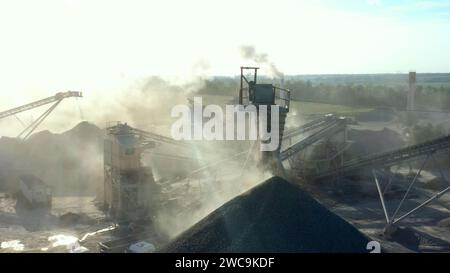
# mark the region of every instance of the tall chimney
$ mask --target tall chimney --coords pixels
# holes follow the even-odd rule
[[[412,71],[413,72],[409,72],[409,90],[407,98],[407,109],[408,111],[412,111],[415,110],[415,102],[416,84],[416,72]]]
[[[415,102],[416,84],[416,73],[415,71],[411,71],[410,73],[409,71],[409,89],[407,97],[407,110],[408,122],[411,123],[413,122],[415,106]]]

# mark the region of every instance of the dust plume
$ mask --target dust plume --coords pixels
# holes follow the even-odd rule
[[[104,133],[102,129],[116,121],[126,122],[134,127],[169,136],[171,121],[170,112],[173,105],[186,103],[189,96],[203,86],[205,78],[203,71],[208,68],[205,64],[196,68],[195,74],[188,79],[166,78],[152,76],[134,80],[123,86],[118,86],[116,90],[97,90],[93,92],[83,92],[83,97],[76,102],[71,98],[64,100],[27,141],[23,141],[13,138],[4,137],[0,139],[0,188],[13,192],[18,190],[17,183],[17,177],[24,174],[34,174],[52,187],[55,194],[60,195],[83,196],[95,194],[96,189],[99,181],[103,181],[103,143]],[[9,128],[12,136],[17,135],[21,128],[14,128],[18,123],[12,116],[2,120],[1,128]],[[36,112],[36,116],[47,109],[43,107]],[[89,120],[80,123],[80,113],[83,120]],[[29,112],[24,112],[23,116],[28,116]],[[24,104],[31,101],[23,101]],[[2,130],[2,134],[7,133]]]
[[[8,160],[14,169],[34,174],[53,187],[55,195],[80,196],[93,196],[103,184],[103,148],[104,128],[114,121],[126,122],[134,127],[169,136],[170,128],[173,122],[170,113],[173,106],[180,104],[188,104],[187,100],[204,87],[207,79],[205,72],[208,68],[207,63],[200,63],[194,67],[194,76],[184,80],[151,76],[135,80],[114,90],[98,90],[94,92],[83,92],[83,98],[78,101],[80,107],[65,107],[68,103],[58,109],[58,115],[52,115],[39,128],[57,128],[62,133],[53,133],[49,131],[36,132],[28,141],[21,143],[8,139],[20,148],[14,148],[4,139],[5,145],[0,142],[0,151],[4,150],[10,152]],[[194,143],[192,154],[183,154],[166,145],[159,146],[143,156],[143,164],[152,168],[156,181],[163,189],[159,197],[164,204],[159,211],[155,220],[158,227],[171,237],[180,233],[227,201],[264,180],[269,175],[256,168],[253,158],[244,166],[250,143],[241,141],[224,141],[210,142]],[[82,118],[89,121],[81,123],[67,131],[69,124],[77,121],[78,113],[82,113]],[[183,162],[171,159],[170,155],[195,158],[194,162]],[[161,158],[156,154],[167,154],[170,158]],[[213,164],[199,172],[197,170],[208,164]],[[12,172],[3,165],[5,173]],[[233,157],[241,152],[241,156]],[[229,161],[221,162],[230,157]]]
[[[171,205],[167,205],[161,208],[157,215],[156,222],[158,229],[168,237],[173,238],[203,218],[229,200],[253,187],[272,175],[262,171],[257,167],[252,157],[249,163],[244,164],[247,156],[246,152],[225,162],[223,160],[230,157],[230,151],[217,143],[215,146],[216,154],[212,155],[205,154],[207,162],[213,163],[218,161],[222,163],[210,167],[206,169],[201,173],[192,173],[184,180],[172,184],[173,197]],[[243,151],[236,146],[231,152],[237,154]]]
[[[145,78],[136,80],[125,89],[104,96],[106,92],[99,92],[92,94],[86,94],[86,101],[82,103],[82,109],[88,119],[101,127],[105,127],[116,121],[126,122],[135,127],[165,134],[169,133],[168,125],[172,123],[170,112],[173,106],[186,103],[188,98],[199,89],[203,87],[205,78],[201,77],[196,77],[189,80],[180,82],[178,79],[166,79],[156,76],[152,76]]]
[[[240,52],[242,57],[247,60],[251,60],[261,65],[265,66],[267,70],[270,77],[275,78],[282,78],[285,76],[270,59],[267,53],[263,53],[257,52],[254,46],[248,45],[244,45],[240,47]]]

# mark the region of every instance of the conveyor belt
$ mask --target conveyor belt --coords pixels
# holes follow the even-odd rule
[[[30,103],[1,112],[0,113],[0,119],[20,113],[28,110],[48,104],[54,102],[62,101],[64,98],[75,97],[82,97],[82,93],[77,91],[68,91],[66,92],[60,92],[53,96]]]
[[[390,166],[402,161],[412,160],[418,157],[427,155],[438,152],[446,152],[450,147],[450,135],[447,136],[400,149],[388,152],[374,154],[357,158],[347,162],[340,168],[330,171],[324,172],[314,176],[315,179],[327,177],[337,173],[342,174],[373,166]]]
[[[140,139],[142,147],[152,147],[156,143],[165,143],[172,144],[178,146],[190,147],[190,145],[183,141],[178,141],[169,137],[164,136],[154,133],[149,132],[135,128],[130,126],[126,124],[119,124],[106,128],[109,133],[115,135],[119,135],[123,134],[127,135],[131,134],[135,136]]]
[[[324,138],[329,137],[342,130],[345,129],[346,123],[345,118],[338,118],[334,116],[330,116],[322,123],[321,121],[320,126],[325,127],[310,135],[301,141],[293,145],[280,153],[280,160],[283,161],[303,150],[310,145]],[[313,125],[316,129],[318,126]]]
[[[324,125],[327,121],[331,120],[334,116],[329,114],[330,115],[325,115],[322,117],[314,120],[299,127],[284,131],[284,135],[283,140],[299,135]]]

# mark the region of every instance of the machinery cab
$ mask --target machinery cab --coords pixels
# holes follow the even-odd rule
[[[272,105],[278,105],[281,112],[289,112],[290,90],[278,87],[277,87],[272,84],[261,83],[257,83],[257,77],[258,67],[241,67],[240,91],[239,92],[239,103],[243,105],[248,105],[252,104],[258,107],[261,105],[271,106]],[[244,72],[249,72],[250,76],[248,75],[244,75]]]
[[[256,105],[274,105],[275,103],[275,97],[274,86],[271,84],[259,84],[251,83],[250,94],[252,103]]]

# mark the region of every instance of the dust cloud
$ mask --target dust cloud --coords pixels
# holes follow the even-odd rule
[[[241,55],[244,59],[253,61],[260,65],[264,66],[266,68],[268,75],[269,76],[273,78],[282,78],[285,76],[270,59],[268,54],[264,53],[257,52],[254,46],[248,45],[244,45],[240,47],[240,51]]]
[[[51,186],[55,194],[61,196],[93,196],[100,191],[103,184],[103,148],[104,128],[117,121],[126,122],[134,127],[169,136],[170,127],[173,122],[170,113],[172,107],[178,104],[188,104],[188,99],[204,87],[206,78],[204,71],[208,69],[207,63],[199,63],[194,70],[195,75],[186,80],[174,79],[152,76],[137,80],[122,90],[84,92],[84,97],[78,101],[76,107],[60,108],[57,115],[51,116],[39,128],[56,128],[56,131],[65,129],[79,117],[84,121],[69,130],[55,133],[45,130],[36,133],[24,142],[10,138],[3,138],[0,142],[0,153],[7,164],[0,165],[3,174],[10,174],[0,177],[1,182],[8,181],[8,190],[18,191],[14,178],[23,173],[32,173]],[[143,156],[143,164],[152,167],[157,182],[163,190],[158,198],[164,202],[156,216],[156,226],[170,237],[175,236],[230,199],[252,187],[270,175],[255,167],[256,158],[254,152],[247,153],[252,143],[238,141],[194,142],[192,149],[182,155],[192,158],[192,162],[183,162],[170,158],[170,156],[183,154],[175,148],[163,145]],[[169,158],[157,157],[157,153],[169,155]]]

